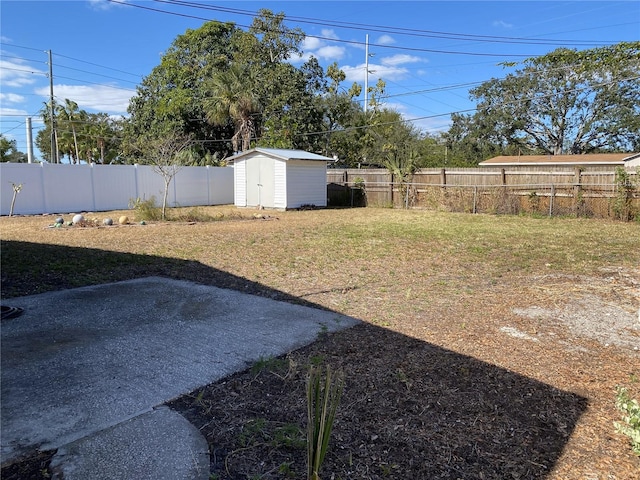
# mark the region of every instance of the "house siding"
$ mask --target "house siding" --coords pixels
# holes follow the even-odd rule
[[[307,161],[291,160],[287,162],[286,185],[286,196],[287,194],[286,208],[298,208],[303,205],[307,204],[312,204],[319,207],[327,207],[327,174],[326,163],[315,161]]]

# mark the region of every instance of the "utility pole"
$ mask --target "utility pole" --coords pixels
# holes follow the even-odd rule
[[[49,67],[50,95],[50,111],[51,133],[51,157],[50,159],[52,163],[59,163],[58,155],[56,138],[55,117],[54,101],[53,78],[52,55],[52,51],[48,49]]]
[[[369,36],[370,35],[366,34],[365,47],[365,70],[364,93],[364,113],[366,113],[368,109],[368,77],[369,73],[374,73],[375,71],[369,72],[369,57],[371,57],[375,54],[369,54]]]
[[[369,44],[369,36],[370,35],[366,34],[365,47],[365,69],[364,92],[364,113],[367,113],[368,101],[368,82],[369,66],[368,68],[369,60],[369,50],[368,52]]]
[[[27,153],[27,158],[29,164],[33,163],[33,150],[32,127],[32,121],[31,117],[27,117],[26,119]]]

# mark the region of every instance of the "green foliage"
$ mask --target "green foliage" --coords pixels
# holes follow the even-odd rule
[[[185,222],[208,222],[221,220],[224,216],[216,216],[208,214],[198,207],[194,207],[187,210],[174,214],[172,212],[172,220],[180,221]]]
[[[307,435],[307,457],[308,471],[307,476],[308,480],[320,480],[319,473],[326,455],[336,413],[344,385],[344,377],[340,372],[333,377],[329,365],[323,373],[322,367],[312,366],[309,370],[307,381],[307,404],[308,412]]]
[[[615,173],[615,180],[616,192],[615,197],[611,199],[611,207],[615,217],[621,220],[626,221],[633,220],[638,214],[633,205],[634,192],[640,188],[640,167],[635,176],[636,178],[634,182],[631,174],[622,167],[617,167]]]
[[[7,138],[2,134],[0,134],[0,162],[26,163],[28,159],[27,160],[27,155],[17,150],[17,143],[15,139],[11,140]]]
[[[232,61],[238,38],[243,32],[230,23],[208,22],[196,30],[189,29],[183,34],[177,37],[161,58],[160,62],[137,88],[136,94],[130,101],[128,110],[130,117],[124,125],[123,134],[123,153],[130,163],[144,163],[141,153],[134,147],[139,136],[151,134],[158,136],[170,131],[191,136],[199,141],[194,147],[203,164],[206,155],[218,154],[220,159],[232,154],[231,144],[219,141],[223,139],[230,139],[233,134],[233,124],[216,125],[207,121],[204,101],[207,97],[207,84],[216,72],[226,70]]]
[[[640,70],[640,42],[625,42],[615,45],[580,51],[560,48],[544,56],[526,59],[521,68],[503,78],[490,80],[470,91],[471,97],[478,101],[477,112],[472,116],[453,117],[454,126],[462,120],[470,123],[470,134],[507,154],[509,147],[534,153],[553,154],[579,154],[600,151],[631,151],[640,142],[640,85],[637,81]]]
[[[255,92],[257,80],[248,65],[234,64],[226,70],[222,70],[215,73],[209,83],[209,94],[204,103],[207,119],[215,125],[224,125],[231,121],[234,126],[234,134],[231,140],[234,152],[249,150],[251,139],[256,133],[255,116],[261,112],[260,102]]]
[[[45,124],[45,128],[38,131],[35,142],[42,154],[44,159],[53,163],[60,161],[66,155],[70,164],[80,162],[105,164],[117,161],[120,154],[122,122],[114,120],[106,113],[89,113],[79,108],[77,103],[66,98],[64,104],[54,103],[54,113],[56,117],[56,134],[55,138],[58,151],[58,159],[51,159],[51,111],[50,104],[45,104],[41,111]]]
[[[157,221],[162,219],[162,209],[157,205],[155,196],[151,196],[150,198],[145,200],[138,198],[129,200],[129,208],[135,211],[135,216],[138,221]]]
[[[283,358],[269,357],[265,358],[261,356],[252,366],[250,370],[253,375],[258,375],[263,372],[281,372],[287,369],[289,365],[288,361]]]
[[[614,423],[616,430],[621,433],[629,437],[632,449],[635,454],[640,456],[640,405],[636,399],[632,399],[628,393],[627,389],[623,387],[617,387],[616,406],[623,414],[623,421]]]
[[[263,417],[252,419],[245,423],[237,439],[239,445],[243,448],[248,448],[260,445],[268,445],[274,448],[280,448],[301,449],[305,447],[306,443],[304,432],[298,425],[291,423],[279,424],[275,422],[271,422]]]

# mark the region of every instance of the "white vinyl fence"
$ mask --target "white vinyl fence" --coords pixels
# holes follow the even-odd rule
[[[130,199],[148,199],[154,195],[160,206],[165,186],[163,177],[154,171],[152,166],[140,165],[81,165],[1,163],[0,168],[0,215],[9,215],[14,191],[12,184],[22,184],[22,190],[17,194],[13,214],[71,213],[76,212],[120,210],[129,208]],[[233,167],[182,167],[170,183],[167,206],[196,206],[234,204]]]

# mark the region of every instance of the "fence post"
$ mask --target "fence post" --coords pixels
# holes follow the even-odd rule
[[[474,214],[477,213],[477,197],[478,187],[476,186],[474,186],[473,201],[473,212]]]
[[[41,207],[42,209],[42,213],[49,213],[47,209],[46,189],[45,170],[45,165],[49,165],[44,162],[40,162],[40,185],[42,192],[42,203]]]
[[[575,167],[574,172],[574,185],[573,189],[574,211],[576,216],[579,216],[580,211],[581,195],[581,177],[582,167]]]
[[[94,170],[95,165],[93,161],[90,164],[90,172],[91,186],[93,211],[94,213],[97,209],[96,203],[95,184],[94,176],[95,168]]]
[[[137,163],[133,165],[134,171],[135,191],[135,200],[139,198],[139,188],[138,169],[138,165]]]
[[[394,205],[394,197],[393,193],[394,187],[394,174],[392,173],[390,173],[390,200],[392,208]]]
[[[442,188],[446,188],[447,181],[446,176],[446,169],[442,168],[440,172],[440,180],[441,186]]]
[[[408,201],[410,184],[406,183],[408,184],[405,184],[406,191],[405,192],[405,209],[408,209]]]
[[[210,189],[211,177],[212,173],[209,165],[206,165],[207,179],[207,205],[211,205],[211,187]]]
[[[551,188],[550,198],[549,205],[549,217],[551,217],[553,213],[553,209],[555,192],[555,187],[552,183]]]

